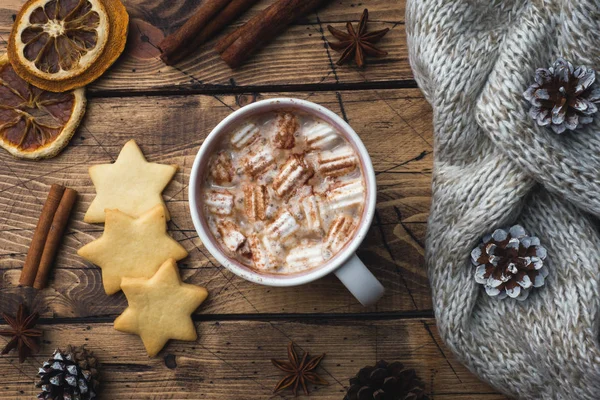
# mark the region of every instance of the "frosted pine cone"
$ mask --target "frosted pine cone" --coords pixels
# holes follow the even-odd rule
[[[415,369],[407,369],[398,361],[390,363],[382,360],[376,363],[375,366],[366,366],[359,371],[356,376],[350,379],[350,387],[346,395],[343,400],[426,400],[429,398],[425,395],[424,384],[416,374]]]
[[[532,105],[529,112],[530,116],[541,126],[550,126],[556,134],[560,134],[567,130],[573,130],[583,125],[588,124],[593,121],[593,116],[597,113],[600,102],[600,88],[594,85],[596,76],[593,69],[582,66],[574,68],[572,64],[560,57],[550,68],[546,69],[541,68],[536,71],[535,81],[524,94],[525,99],[529,101]]]
[[[544,285],[544,281],[548,274],[544,261],[547,253],[545,248],[540,245],[540,240],[536,237],[528,236],[524,228],[518,224],[508,230],[498,229],[484,238],[481,244],[472,251],[471,255],[473,264],[477,267],[475,274],[475,279],[478,283],[483,284],[488,295],[502,299],[509,297],[523,300],[527,298],[532,287],[540,287]]]
[[[65,352],[57,349],[49,360],[44,362],[38,373],[40,379],[36,386],[41,388],[42,392],[38,394],[37,399],[42,400],[89,400],[96,399],[99,386],[99,363],[92,352],[87,350],[84,346],[74,347],[68,346]]]

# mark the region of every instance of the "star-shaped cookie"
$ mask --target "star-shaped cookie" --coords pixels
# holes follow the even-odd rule
[[[151,279],[133,278],[123,278],[122,287],[130,306],[114,321],[114,328],[120,331],[139,335],[150,357],[155,356],[170,339],[193,341],[198,337],[191,315],[206,298],[208,294],[207,289],[182,282],[174,259],[169,259],[163,264],[155,275]]]
[[[134,218],[118,210],[106,210],[106,217],[104,233],[101,237],[79,249],[78,254],[85,259],[101,267],[104,288],[107,294],[114,294],[120,290],[122,279],[126,277],[139,278],[151,278],[166,260],[172,258],[179,260],[185,258],[189,253],[176,241],[168,235],[165,213],[162,205],[157,205],[138,218]]]
[[[177,166],[152,163],[147,162],[134,140],[130,140],[123,147],[115,163],[96,165],[89,168],[89,173],[97,193],[95,198],[84,216],[84,221],[90,223],[100,223],[105,221],[105,209],[118,209],[132,216],[136,217],[157,205],[162,205],[165,210],[165,214],[168,220],[169,216],[161,194],[177,170]]]

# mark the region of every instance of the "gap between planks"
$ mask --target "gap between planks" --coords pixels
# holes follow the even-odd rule
[[[373,90],[408,89],[414,89],[418,88],[417,82],[413,80],[399,80],[395,81],[347,83],[328,83],[306,84],[274,85],[259,85],[237,86],[233,83],[230,85],[206,84],[200,84],[188,86],[176,87],[178,86],[162,88],[154,90],[105,90],[101,89],[97,90],[91,89],[87,94],[88,98],[134,97],[170,96],[193,95],[231,95],[249,93],[305,92],[346,91]]]
[[[234,314],[192,314],[192,320],[199,322],[238,321],[258,321],[262,322],[277,321],[291,321],[304,322],[309,321],[320,322],[335,320],[335,322],[349,320],[382,321],[423,319],[434,318],[434,312],[431,310],[419,310],[415,311],[389,312],[353,313],[296,313]],[[41,318],[37,321],[39,325],[75,324],[88,324],[111,323],[116,319],[110,316],[100,316],[96,317],[72,317]],[[0,318],[0,325],[6,324],[4,320]]]

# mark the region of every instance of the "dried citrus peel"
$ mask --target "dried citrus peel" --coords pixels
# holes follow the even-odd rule
[[[129,17],[125,8],[120,0],[28,0],[17,16],[8,43],[8,54],[15,71],[25,80],[43,89],[58,92],[69,90],[87,85],[102,75],[116,60],[124,49],[127,36]]]
[[[57,80],[67,79],[80,74],[98,59],[107,44],[110,26],[107,14],[100,0],[87,0],[83,1],[73,0],[35,0],[27,4],[15,25],[13,36],[18,62],[24,65],[31,73],[44,79]]]
[[[27,83],[17,75],[9,62],[6,55],[0,55],[0,146],[18,158],[32,159],[47,158],[55,156],[67,145],[84,115],[86,102],[84,88],[62,93],[55,93],[39,89]]]

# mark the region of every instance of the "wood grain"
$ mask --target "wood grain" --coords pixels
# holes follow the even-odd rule
[[[223,399],[263,400],[271,398],[282,399],[294,399],[288,391],[276,396],[271,391],[282,374],[270,364],[270,358],[285,359],[285,347],[291,339],[303,350],[312,354],[327,353],[319,371],[331,385],[311,388],[310,398],[340,400],[348,385],[348,381],[359,369],[380,359],[402,361],[408,368],[415,368],[426,384],[427,392],[432,399],[497,400],[504,398],[476,379],[452,357],[439,338],[433,319],[376,321],[305,319],[298,321],[217,321],[197,323],[199,338],[196,342],[171,341],[157,358],[148,358],[138,337],[117,332],[107,323],[73,324],[44,326],[44,345],[40,354],[20,366],[14,356],[0,358],[0,368],[3,372],[0,387],[0,399],[33,398],[36,393],[34,386],[38,365],[46,359],[56,347],[64,347],[68,344],[87,344],[103,364],[102,389],[100,400],[149,399]]]
[[[89,89],[102,95],[113,90],[127,93],[170,90],[179,91],[191,90],[201,92],[209,90],[220,92],[238,90],[242,87],[278,85],[294,86],[321,85],[341,86],[349,84],[360,84],[371,85],[384,82],[387,87],[399,84],[390,81],[412,80],[408,59],[404,23],[404,0],[373,0],[363,4],[348,0],[336,0],[294,25],[251,59],[246,65],[233,71],[222,61],[213,49],[215,41],[255,15],[270,4],[272,0],[262,0],[225,31],[175,67],[166,66],[158,57],[159,51],[156,46],[166,35],[174,31],[185,22],[201,1],[195,0],[168,1],[160,0],[124,0],[131,19],[127,48],[115,66]],[[353,65],[339,67],[334,64],[339,55],[325,44],[332,38],[326,27],[329,23],[343,29],[346,21],[358,22],[362,9],[369,7],[371,29],[381,29],[389,27],[390,31],[380,43],[380,47],[390,54],[384,59],[369,59],[369,68],[360,70]],[[0,50],[4,50],[13,19],[25,0],[3,0],[0,5]]]
[[[351,313],[365,311],[335,278],[329,277],[302,288],[275,289],[254,285],[234,276],[216,264],[199,241],[189,215],[187,199],[187,184],[193,159],[204,138],[220,120],[242,104],[267,97],[286,96],[290,93],[277,93],[264,96],[168,96],[91,99],[84,123],[65,152],[58,157],[39,164],[14,159],[3,151],[0,156],[0,309],[4,303],[9,308],[26,299],[37,305],[43,316],[68,317],[115,316],[126,306],[124,295],[106,296],[102,289],[100,271],[77,256],[77,248],[101,235],[102,226],[83,223],[83,215],[96,193],[86,171],[90,165],[113,162],[125,142],[133,137],[150,160],[169,164],[175,163],[182,167],[164,194],[172,216],[170,227],[173,236],[191,253],[181,264],[184,278],[193,283],[206,286],[212,294],[202,313],[222,314],[267,313]],[[423,259],[423,247],[430,192],[431,134],[430,109],[418,90],[383,90],[336,93],[293,93],[294,96],[317,102],[344,116],[362,137],[373,159],[379,185],[377,214],[369,235],[358,253],[387,288],[386,298],[368,311],[414,312],[432,309]],[[48,189],[53,182],[78,190],[80,196],[57,259],[57,267],[47,289],[37,292],[16,287],[20,269]]]
[[[123,0],[132,18],[127,48],[117,63],[88,89],[88,113],[68,148],[57,158],[38,163],[17,160],[0,150],[0,311],[14,313],[21,301],[42,314],[41,325],[45,332],[41,354],[19,366],[14,355],[0,357],[0,400],[33,399],[36,368],[56,348],[70,344],[89,344],[104,364],[104,390],[100,400],[151,399],[260,400],[274,398],[293,399],[289,394],[275,395],[270,392],[281,375],[268,360],[285,357],[285,347],[290,339],[312,353],[327,352],[322,372],[333,385],[315,388],[310,397],[341,400],[349,379],[363,366],[380,359],[399,360],[418,371],[432,400],[500,400],[505,398],[481,382],[455,360],[437,335],[424,262],[424,243],[429,205],[433,143],[431,110],[412,79],[408,60],[404,20],[405,0],[372,0],[367,3],[337,0],[291,27],[241,68],[232,72],[211,48],[219,37],[173,68],[160,62],[156,43],[183,24],[202,0]],[[187,184],[193,159],[207,134],[229,113],[255,100],[288,95],[321,103],[346,119],[363,138],[377,172],[378,194],[376,218],[358,254],[388,290],[385,296],[375,307],[363,308],[334,277],[330,276],[300,288],[267,288],[241,280],[217,264],[203,247],[194,229],[187,208]],[[99,268],[83,262],[75,253],[80,246],[100,236],[103,226],[82,223],[83,216],[95,193],[86,169],[91,165],[114,161],[126,140],[135,139],[150,161],[180,164],[180,170],[164,194],[173,218],[169,225],[170,232],[191,254],[179,264],[184,280],[207,287],[211,295],[193,316],[200,336],[196,342],[171,342],[156,359],[148,359],[139,338],[112,330],[112,321],[126,306],[124,295],[105,296]],[[81,195],[57,258],[57,265],[46,290],[17,287],[19,274],[44,200],[52,182],[75,188]],[[370,29],[391,28],[380,44],[390,55],[382,59],[369,59],[369,67],[361,70],[352,65],[336,66],[337,54],[328,47],[327,24],[343,29],[345,21],[357,21],[366,5],[370,12]],[[25,0],[0,1],[0,51],[4,50],[14,17]],[[222,34],[227,34],[273,2],[262,0]]]

